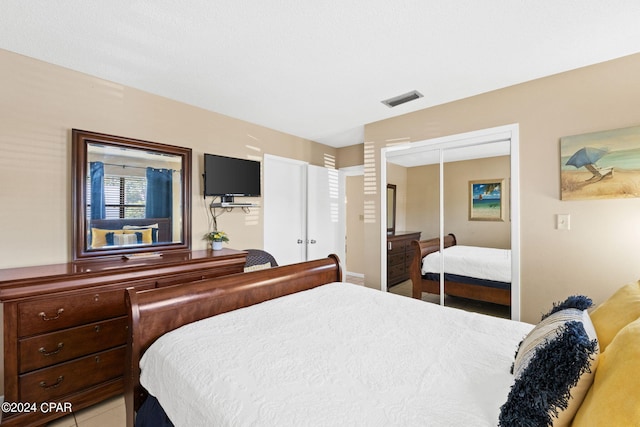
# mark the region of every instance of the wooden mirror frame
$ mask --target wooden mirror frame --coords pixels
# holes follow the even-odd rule
[[[387,234],[391,235],[395,234],[396,222],[396,192],[397,186],[394,184],[387,184]]]
[[[72,242],[72,249],[73,261],[107,258],[145,252],[185,251],[191,249],[191,158],[192,154],[191,149],[164,144],[86,131],[73,129],[72,134],[72,221],[73,225]],[[135,149],[182,157],[181,188],[181,242],[170,241],[136,247],[132,246],[103,249],[94,249],[87,247],[87,213],[85,209],[87,205],[87,189],[88,157],[87,148],[89,143],[129,149]]]

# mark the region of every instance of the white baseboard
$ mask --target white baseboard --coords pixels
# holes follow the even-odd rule
[[[365,276],[364,274],[360,273],[346,272],[346,276],[347,275],[360,278],[364,278]]]

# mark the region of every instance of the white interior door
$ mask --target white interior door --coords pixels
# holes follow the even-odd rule
[[[306,261],[306,175],[307,163],[265,154],[263,162],[263,176],[264,234],[264,250],[272,254],[280,266]]]
[[[308,165],[307,170],[307,260],[324,258],[330,254],[336,254],[344,261],[345,232],[344,213],[345,209],[344,188],[344,180],[340,171],[312,165]]]

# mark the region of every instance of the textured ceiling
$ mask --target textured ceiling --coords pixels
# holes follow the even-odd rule
[[[467,0],[253,0],[115,0],[105,1],[69,0],[1,0],[0,5],[0,48],[18,53],[311,140],[339,147],[363,142],[364,124],[549,75],[640,52],[640,1]],[[425,97],[391,109],[380,101],[416,89]]]

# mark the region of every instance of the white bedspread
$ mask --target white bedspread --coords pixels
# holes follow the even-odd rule
[[[533,325],[471,313],[345,283],[334,283],[193,323],[165,335],[152,345],[141,360],[141,383],[161,404],[175,426],[368,426],[497,426],[499,407],[506,401],[512,381],[509,371],[518,344]]]
[[[455,245],[444,249],[445,273],[496,281],[511,283],[511,251],[507,249],[502,249]],[[440,273],[440,252],[434,252],[423,258],[422,269],[422,274],[431,273]]]

